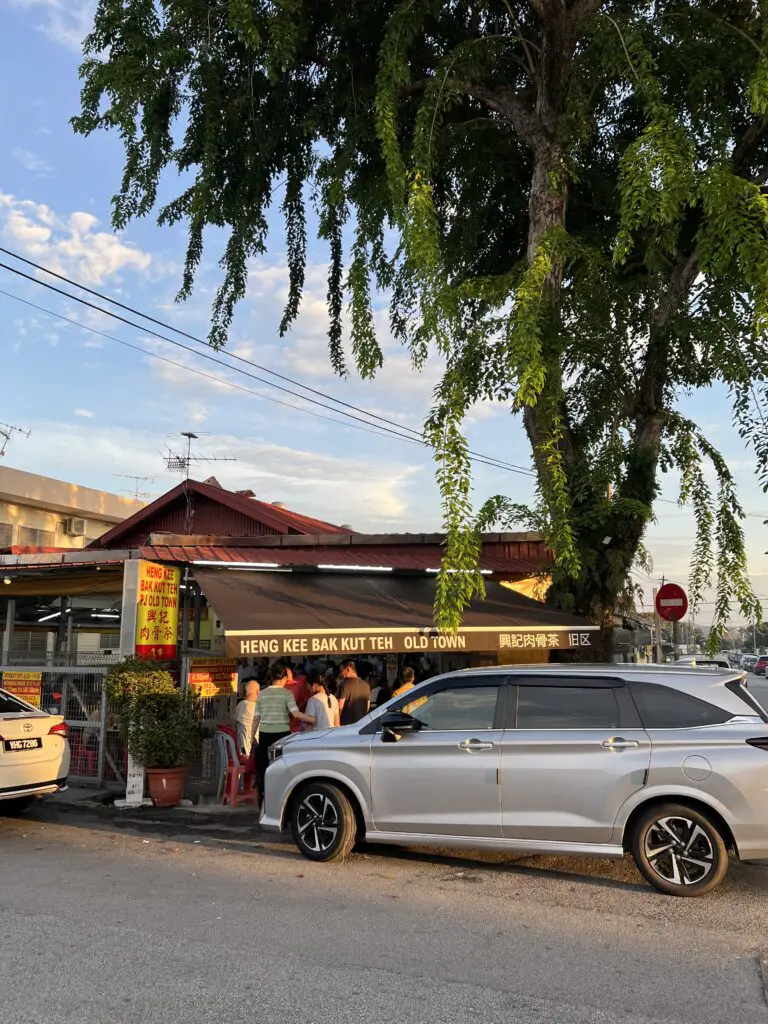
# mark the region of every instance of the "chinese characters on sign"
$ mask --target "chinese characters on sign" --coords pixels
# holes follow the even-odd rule
[[[390,654],[408,652],[489,651],[524,648],[545,650],[592,647],[590,628],[577,632],[529,629],[502,629],[460,629],[456,634],[442,633],[433,628],[372,631],[368,630],[295,633],[235,632],[225,634],[227,654],[232,657],[270,655],[274,656],[324,654],[336,655],[363,654]]]
[[[508,634],[504,633],[499,635],[499,649],[508,648],[544,648],[548,649],[560,647],[558,634],[540,634],[522,633]]]
[[[190,688],[196,690],[202,698],[206,698],[221,695],[230,695],[236,692],[238,677],[235,659],[213,658],[206,659],[192,659],[190,664],[189,679]]]
[[[143,561],[140,566],[136,624],[136,657],[160,660],[168,660],[176,658],[180,585],[180,569]]]
[[[2,688],[29,704],[39,708],[41,704],[42,672],[5,672],[2,676]]]

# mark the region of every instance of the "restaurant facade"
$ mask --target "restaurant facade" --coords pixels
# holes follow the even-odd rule
[[[196,773],[203,782],[216,776],[214,725],[232,719],[239,678],[264,659],[290,661],[294,666],[354,659],[370,663],[391,680],[406,662],[433,673],[480,665],[546,662],[594,645],[595,627],[550,608],[534,598],[552,558],[539,534],[501,533],[484,535],[479,560],[487,594],[469,605],[458,632],[442,632],[433,626],[433,604],[444,539],[440,534],[360,534],[256,499],[250,492],[229,492],[215,483],[188,480],[114,527],[80,552],[13,548],[0,553],[0,668],[2,685],[63,713],[71,726],[74,779],[92,785],[125,786],[125,760],[104,694],[104,678],[110,664],[131,655],[167,662],[182,686],[197,687],[204,701],[203,743]]]

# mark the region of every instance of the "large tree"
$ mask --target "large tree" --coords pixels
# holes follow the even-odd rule
[[[125,146],[125,171],[113,205],[116,228],[156,208],[159,181],[167,170],[180,172],[184,191],[159,209],[160,224],[188,223],[189,245],[180,298],[191,293],[208,225],[227,228],[221,283],[212,311],[211,345],[224,346],[236,303],[244,295],[249,261],[267,247],[267,208],[278,202],[284,215],[291,288],[281,329],[288,331],[300,308],[306,260],[306,203],[314,203],[329,252],[330,360],[338,374],[346,372],[346,350],[366,377],[383,363],[370,306],[374,287],[391,295],[391,330],[412,351],[415,369],[435,350],[447,363],[425,431],[435,449],[448,541],[437,606],[439,624],[452,627],[483,578],[475,571],[479,528],[521,522],[543,529],[557,557],[549,601],[609,628],[616,602],[625,589],[665,469],[680,471],[683,501],[694,506],[697,534],[690,585],[694,602],[716,576],[716,637],[734,599],[749,617],[759,611],[747,577],[740,510],[728,464],[677,404],[680,394],[724,381],[740,433],[753,446],[762,482],[768,480],[768,433],[763,415],[768,307],[768,10],[759,0],[100,0],[93,31],[84,44],[82,112],[73,122],[77,131],[117,130]],[[502,400],[521,418],[531,445],[540,501],[532,510],[501,496],[473,510],[470,465],[461,423],[470,404],[480,399]]]

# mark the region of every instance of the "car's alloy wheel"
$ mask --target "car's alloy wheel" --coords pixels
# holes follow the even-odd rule
[[[728,852],[723,837],[709,818],[694,808],[676,804],[666,804],[649,809],[636,823],[631,840],[631,852],[640,871],[651,884],[665,893],[682,896],[697,896],[713,890],[722,882],[728,867]]]
[[[294,801],[291,816],[291,829],[294,841],[302,854],[310,859],[318,861],[331,861],[347,856],[353,847],[356,837],[356,822],[354,812],[347,796],[338,788],[329,783],[319,782],[309,784],[303,788]]]
[[[304,843],[313,853],[322,854],[332,848],[338,837],[339,824],[337,811],[330,799],[325,795],[318,793],[311,793],[302,800],[298,808],[297,819],[298,833]]]
[[[663,817],[654,822],[645,835],[645,855],[655,871],[668,882],[685,885],[696,884],[705,880],[715,867],[715,854],[709,837],[697,823],[685,817]]]

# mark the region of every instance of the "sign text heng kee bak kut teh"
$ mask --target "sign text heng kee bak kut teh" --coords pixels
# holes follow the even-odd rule
[[[533,650],[546,650],[588,648],[592,646],[595,627],[568,628],[552,627],[546,629],[502,626],[498,628],[472,627],[459,629],[457,633],[445,633],[431,627],[420,628],[402,628],[294,631],[290,632],[246,630],[226,632],[226,650],[230,657],[269,655],[273,656],[323,654],[332,656],[418,652]]]
[[[176,658],[181,572],[179,568],[142,561],[139,570],[139,581],[137,603],[135,654],[138,658],[169,660]]]

